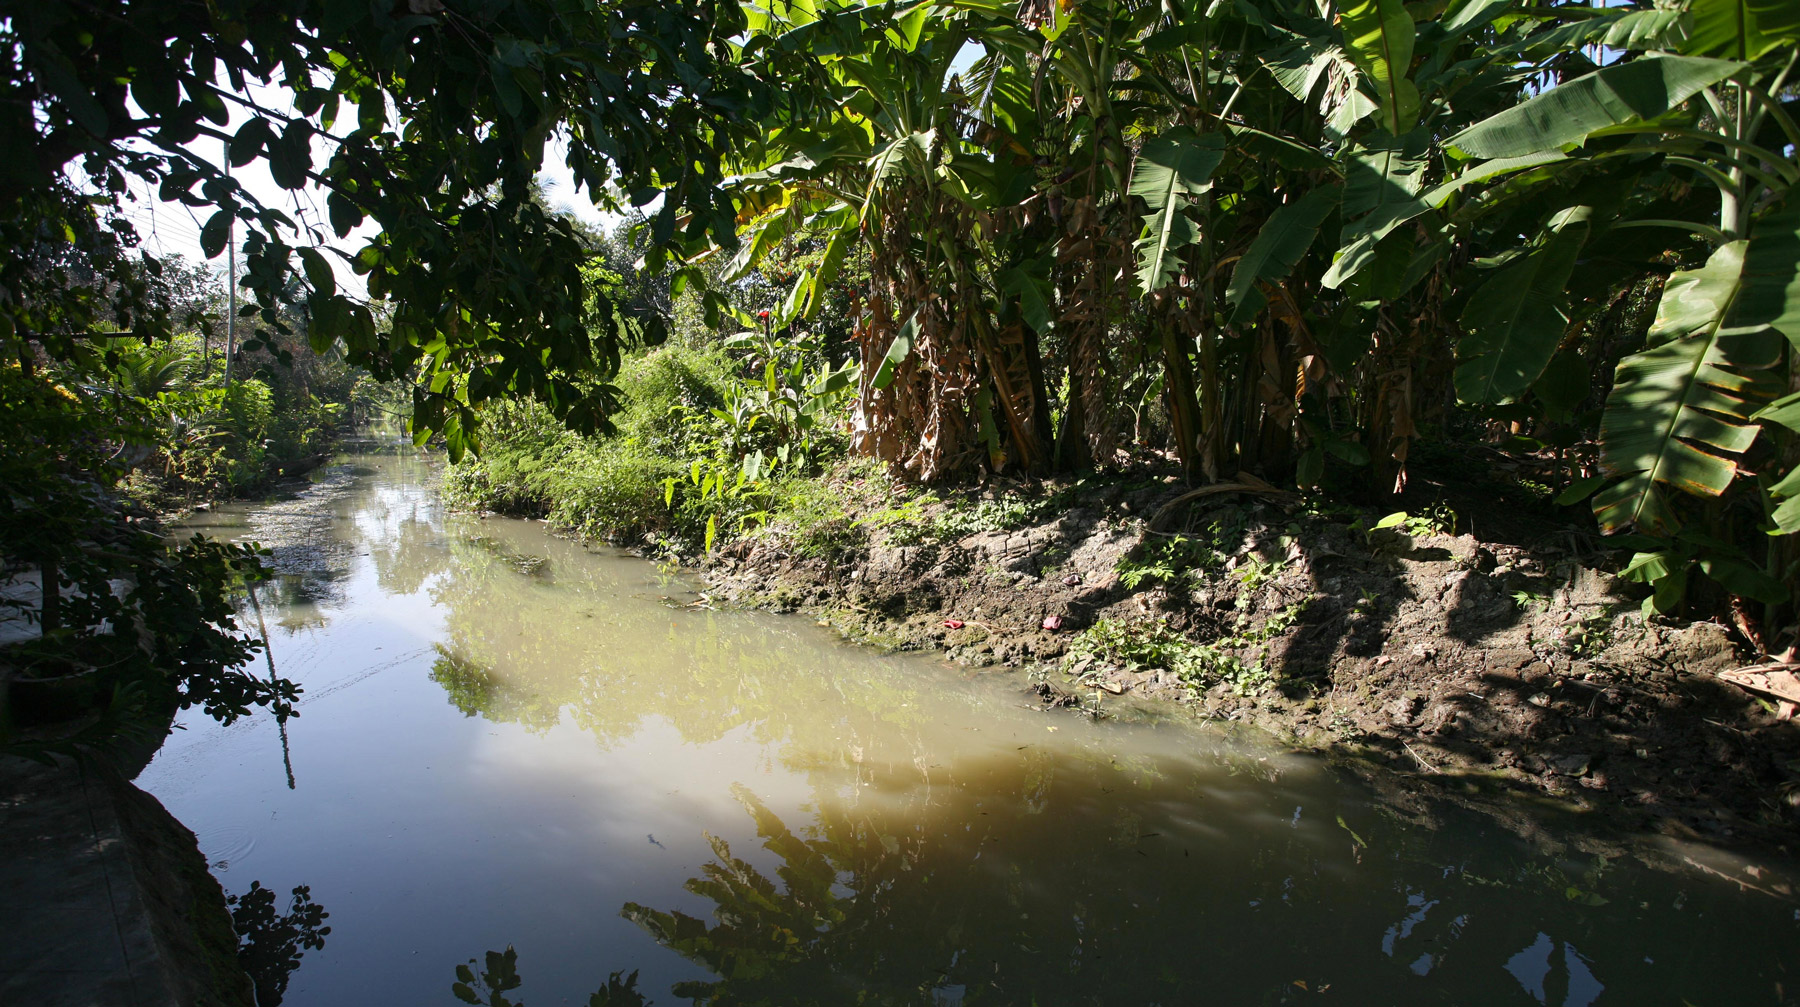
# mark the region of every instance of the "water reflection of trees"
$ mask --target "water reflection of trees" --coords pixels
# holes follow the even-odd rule
[[[1228,750],[1115,757],[1104,744],[1001,751],[958,742],[957,725],[990,726],[995,711],[944,696],[945,680],[820,645],[806,627],[760,622],[750,632],[735,614],[669,611],[648,598],[637,567],[594,559],[528,525],[496,521],[450,543],[451,563],[428,587],[448,626],[432,676],[461,711],[542,731],[566,719],[609,746],[659,719],[700,745],[739,730],[814,781],[810,821],[791,826],[744,790],[739,795],[771,860],[714,838],[714,860],[686,884],[712,906],[702,915],[631,902],[623,911],[650,934],[718,977],[674,990],[709,1004],[1298,1002],[1326,986],[1343,1002],[1537,1002],[1579,1007],[1600,990],[1626,998],[1763,1003],[1784,959],[1785,906],[1768,905],[1763,926],[1710,931],[1708,920],[1747,913],[1733,892],[1702,908],[1700,895],[1646,927],[1638,907],[1674,903],[1680,878],[1617,866],[1612,856],[1537,854],[1492,823],[1431,824],[1350,796],[1353,786],[1291,788],[1275,762]],[[1735,952],[1745,967],[1710,982],[1706,958]],[[1688,964],[1643,980],[1642,958]]]
[[[451,704],[468,717],[481,716],[495,722],[518,723],[534,733],[543,733],[560,721],[560,710],[556,702],[528,689],[521,688],[497,676],[486,668],[438,643],[435,647],[438,655],[428,676],[444,689]]]
[[[714,904],[710,919],[628,903],[621,912],[657,940],[720,978],[676,984],[671,993],[709,1005],[970,1004],[1189,1002],[1234,990],[1259,997],[1318,975],[1305,966],[1276,980],[1250,964],[1270,954],[1224,927],[1213,933],[1202,906],[1246,905],[1270,879],[1267,865],[1195,870],[1191,836],[1138,801],[1108,802],[1096,769],[1039,755],[1016,765],[994,765],[934,794],[931,808],[881,809],[828,803],[799,835],[744,788],[737,791],[765,848],[778,859],[772,875],[733,853],[725,839],[709,836],[715,859],[684,887]],[[1283,935],[1280,956],[1302,960],[1306,935]],[[1250,855],[1255,859],[1295,856],[1292,840]],[[1193,888],[1194,901],[1170,899],[1171,889]],[[1043,793],[1053,788],[1061,798],[1047,810]],[[1288,897],[1306,898],[1305,883]]]
[[[429,590],[445,616],[447,630],[436,675],[459,708],[499,722],[522,722],[537,730],[556,724],[559,709],[605,747],[631,735],[653,718],[673,724],[689,742],[706,744],[745,724],[758,742],[779,742],[818,732],[819,707],[853,711],[859,722],[846,729],[888,732],[928,721],[927,691],[893,674],[839,675],[818,666],[833,658],[813,641],[765,624],[753,635],[724,624],[734,617],[720,613],[671,611],[621,576],[640,572],[640,564],[606,563],[563,543],[545,543],[535,527],[495,521],[484,524],[482,534],[451,539],[452,566]],[[843,661],[873,663],[868,657],[845,650]]]
[[[321,950],[332,929],[323,923],[330,915],[312,899],[309,886],[298,886],[293,889],[285,912],[278,911],[275,892],[253,880],[245,893],[227,897],[234,929],[239,939],[238,961],[252,978],[258,1007],[278,1007],[284,998],[293,972],[299,968],[305,950]]]
[[[256,586],[259,601],[274,617],[271,622],[291,635],[306,630],[323,628],[328,621],[324,605],[343,598],[344,571],[329,571],[322,573],[279,573]]]
[[[1352,828],[1343,821],[1305,828],[1269,821],[1261,807],[1202,804],[1195,789],[1173,777],[1135,788],[1092,763],[1040,758],[1033,769],[999,760],[963,770],[957,785],[909,803],[819,801],[810,822],[797,833],[745,789],[737,792],[774,864],[760,867],[709,835],[715,858],[684,886],[712,904],[710,918],[628,902],[622,915],[718,978],[675,985],[673,994],[711,1005],[1197,1003],[1308,1002],[1325,986],[1343,1003],[1530,1003],[1587,1007],[1608,991],[1621,1002],[1781,1003],[1785,948],[1777,933],[1792,906],[1774,902],[1746,907],[1740,894],[1717,886],[1705,895],[1676,876],[1627,868],[1609,857],[1536,856],[1515,845],[1419,829],[1404,818],[1373,809]],[[1709,922],[1729,914],[1738,920],[1728,935]],[[1728,976],[1708,964],[1729,956],[1737,964]],[[1652,905],[1662,910],[1653,925],[1642,914]],[[1747,910],[1767,924],[1744,926]]]
[[[239,536],[271,542],[266,562],[275,575],[258,587],[261,602],[271,610],[271,622],[292,633],[326,626],[332,610],[346,604],[357,552],[363,551],[371,558],[380,590],[387,595],[412,594],[449,565],[450,557],[441,532],[442,510],[429,469],[416,458],[364,457],[356,469],[334,465],[328,478],[294,498],[255,509]]]
[[[454,969],[457,979],[452,985],[452,993],[460,1002],[478,1007],[523,1007],[523,1003],[508,996],[524,984],[517,966],[517,952],[509,945],[503,952],[487,951],[483,961],[472,959]],[[588,998],[587,1007],[646,1007],[650,1004],[636,988],[638,973],[612,972],[605,985]]]
[[[405,595],[419,592],[427,581],[447,568],[451,560],[450,552],[444,545],[442,532],[433,516],[423,517],[415,513],[383,529],[387,534],[365,539],[380,588],[387,595]]]

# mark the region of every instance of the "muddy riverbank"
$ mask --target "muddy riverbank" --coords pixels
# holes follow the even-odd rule
[[[857,638],[897,649],[941,649],[963,663],[1015,667],[1047,705],[1101,715],[1182,715],[1252,724],[1300,747],[1346,756],[1350,764],[1424,778],[1476,803],[1534,797],[1681,837],[1786,847],[1800,797],[1800,729],[1753,696],[1713,677],[1748,658],[1725,626],[1644,616],[1640,592],[1610,572],[1608,557],[1572,526],[1459,501],[1384,522],[1380,511],[1311,509],[1298,498],[1256,483],[1195,493],[1171,479],[1142,474],[1101,483],[992,487],[965,495],[944,493],[897,510],[881,488],[846,478],[832,489],[844,510],[828,524],[775,525],[720,549],[704,567],[719,601],[815,615]]]

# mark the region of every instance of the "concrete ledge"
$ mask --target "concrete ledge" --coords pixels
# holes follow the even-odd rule
[[[0,934],[0,1003],[57,1007],[252,1007],[253,993],[248,977],[235,962],[236,940],[220,887],[208,873],[193,836],[152,798],[99,765],[60,760],[52,767],[13,757],[0,757]]]

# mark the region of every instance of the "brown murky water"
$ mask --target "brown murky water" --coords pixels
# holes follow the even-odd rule
[[[616,971],[610,1003],[883,1004],[1778,1004],[1800,997],[1800,908],[1778,868],[1660,841],[1600,840],[1563,821],[1530,843],[1487,818],[1421,801],[1402,812],[1320,761],[1254,739],[1187,725],[1099,721],[1030,709],[1018,674],[978,674],[929,657],[858,650],[804,619],[697,608],[693,584],[638,559],[554,539],[537,523],[447,515],[436,498],[434,462],[414,455],[351,457],[298,500],[220,511],[199,522],[212,533],[273,540],[281,578],[261,591],[276,667],[306,688],[301,717],[286,725],[289,774],[275,722],[265,715],[226,729],[191,713],[139,781],[199,834],[251,940],[263,1005],[455,1004],[455,966],[513,946],[521,984],[502,995],[534,1006],[586,1002]]]

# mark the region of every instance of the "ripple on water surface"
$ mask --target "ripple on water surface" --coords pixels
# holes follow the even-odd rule
[[[249,828],[238,825],[222,825],[196,831],[198,846],[210,869],[221,874],[231,869],[234,864],[241,864],[255,849],[255,837]]]

